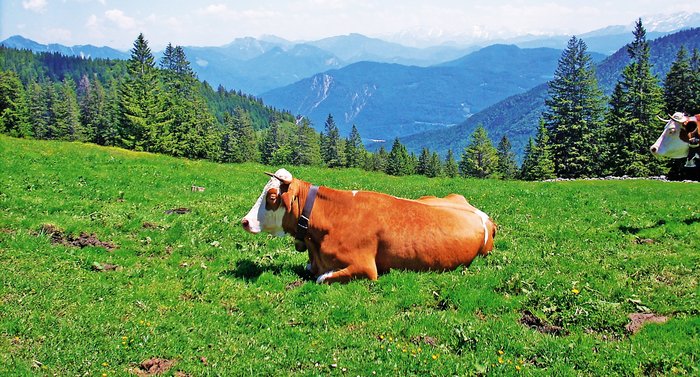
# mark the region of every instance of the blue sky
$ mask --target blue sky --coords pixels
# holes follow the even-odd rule
[[[129,49],[139,32],[143,32],[152,47],[158,49],[170,42],[175,45],[219,46],[245,36],[275,35],[290,40],[310,40],[355,32],[376,37],[384,37],[404,32],[432,37],[435,41],[507,37],[526,34],[553,34],[576,35],[611,25],[628,25],[638,18],[650,15],[700,11],[697,2],[685,0],[621,0],[617,1],[597,0],[548,1],[544,0],[492,0],[486,1],[456,0],[239,0],[186,1],[172,0],[119,1],[108,0],[0,0],[0,41],[18,33],[41,43],[82,44],[105,45],[125,50]]]

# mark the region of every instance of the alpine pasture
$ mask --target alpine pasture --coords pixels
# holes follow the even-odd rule
[[[700,375],[700,205],[700,185],[647,180],[534,182],[389,176],[357,170],[287,167],[297,178],[340,189],[375,190],[405,198],[460,193],[499,224],[495,250],[486,258],[477,258],[471,266],[453,271],[423,273],[392,271],[375,282],[360,280],[345,284],[319,285],[305,275],[306,254],[295,252],[291,239],[247,234],[238,223],[257,198],[273,167],[251,164],[227,165],[181,159],[85,144],[24,140],[0,135],[0,375],[95,376],[148,375],[157,369],[170,376],[294,375],[393,376],[404,375]],[[632,328],[630,317],[657,320]]]

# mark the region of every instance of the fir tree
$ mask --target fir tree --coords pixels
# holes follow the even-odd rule
[[[321,139],[321,151],[324,162],[328,167],[340,167],[344,165],[343,147],[342,145],[338,127],[336,126],[332,115],[329,114],[325,123],[323,135]]]
[[[512,150],[512,146],[510,141],[504,133],[497,147],[497,160],[496,173],[503,179],[515,179],[518,174],[518,167],[515,158],[515,154]]]
[[[605,166],[610,173],[616,175],[645,176],[662,173],[665,169],[662,163],[649,152],[649,146],[658,138],[658,119],[655,117],[663,111],[663,94],[657,79],[651,72],[649,45],[646,39],[646,33],[640,18],[636,23],[634,33],[635,40],[627,46],[627,51],[632,61],[623,70],[621,80],[617,83],[612,95],[606,121],[607,126],[606,135],[608,139]]]
[[[31,119],[31,132],[34,138],[41,139],[51,139],[53,133],[51,127],[52,117],[50,109],[50,100],[52,96],[52,85],[42,84],[32,81],[28,87],[28,105],[29,119]]]
[[[453,150],[449,149],[445,160],[444,169],[444,173],[447,177],[454,178],[459,175],[459,168],[457,163],[454,157]]]
[[[366,151],[363,144],[357,127],[353,124],[350,134],[345,142],[345,152],[346,166],[350,168],[355,168],[363,166],[364,162],[364,158]]]
[[[13,71],[0,71],[0,133],[4,133],[17,137],[27,137],[31,136],[31,131],[28,119],[29,112],[24,88],[17,74]]]
[[[429,170],[430,157],[430,153],[428,149],[424,147],[422,149],[420,157],[418,159],[418,164],[416,169],[416,173],[422,175],[427,175],[427,171]]]
[[[385,172],[390,175],[399,176],[409,175],[413,173],[412,165],[409,153],[404,145],[400,143],[400,139],[396,138],[393,143],[392,148],[387,157]]]
[[[366,164],[364,170],[385,172],[387,168],[388,162],[388,154],[386,150],[382,144],[377,152],[373,154],[368,158],[366,160]]]
[[[597,161],[598,147],[595,143],[595,136],[599,134],[604,114],[603,96],[598,87],[591,57],[586,51],[587,47],[582,40],[572,37],[569,41],[567,47],[560,58],[553,80],[549,82],[549,98],[545,100],[546,110],[543,115],[546,126],[550,136],[551,148],[557,176],[569,178],[598,175]]]
[[[497,152],[482,125],[479,125],[471,135],[469,144],[464,150],[459,166],[462,176],[484,178],[491,176],[495,170],[497,162]]]
[[[304,118],[297,124],[296,143],[292,153],[292,163],[295,165],[310,165],[314,166],[321,165],[322,161],[319,135],[314,130],[308,120]]]
[[[439,156],[437,152],[432,152],[425,173],[426,177],[438,177],[442,175],[442,165]]]
[[[540,121],[540,125],[536,137],[536,141],[530,138],[528,144],[525,149],[525,153],[520,175],[523,180],[543,180],[556,178],[554,171],[554,164],[551,156],[549,136],[543,121]]]
[[[53,121],[56,132],[56,138],[63,140],[76,141],[87,141],[86,132],[80,121],[80,112],[76,94],[75,83],[70,77],[66,77],[62,84],[55,84],[55,90],[52,105]]]
[[[676,56],[676,59],[671,66],[664,83],[665,114],[672,114],[679,111],[684,113],[693,114],[694,98],[696,94],[692,92],[692,84],[694,77],[687,51],[682,45]]]
[[[689,85],[691,91],[694,95],[690,107],[690,114],[700,114],[700,53],[696,47],[690,59],[690,67],[692,74],[692,79]]]
[[[281,144],[281,139],[279,129],[279,123],[273,122],[263,135],[261,146],[261,160],[263,164],[271,165],[273,160],[273,156],[276,150],[280,148]]]
[[[170,135],[169,125],[172,121],[173,109],[168,109],[161,92],[154,63],[154,58],[142,33],[139,35],[134,43],[130,58],[127,62],[128,76],[122,83],[120,90],[120,111],[123,116],[121,134],[121,144],[127,148],[155,152],[172,151],[173,147],[163,146],[169,142],[165,139]]]
[[[232,162],[237,163],[250,161],[254,162],[259,160],[259,152],[257,149],[256,136],[248,113],[239,108],[234,114],[225,114],[224,123],[225,130],[222,139],[222,144],[221,148],[222,152],[221,159],[224,162]]]

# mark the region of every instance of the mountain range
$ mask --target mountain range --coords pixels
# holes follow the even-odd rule
[[[562,51],[548,48],[522,49],[512,45],[493,45],[474,52],[458,59],[429,67],[407,66],[395,64],[368,62],[355,63],[343,68],[320,73],[291,85],[260,94],[266,103],[277,108],[283,108],[308,117],[316,128],[322,130],[328,114],[333,114],[335,122],[343,135],[348,133],[354,124],[364,138],[387,140],[429,130],[441,129],[458,123],[489,106],[509,96],[520,93],[549,80],[556,67]],[[602,60],[604,56],[596,53],[597,60]]]
[[[420,43],[418,34],[404,33],[380,39],[354,34],[301,42],[270,36],[238,38],[226,45],[211,47],[185,46],[185,51],[198,77],[215,87],[219,85],[262,97],[266,103],[309,118],[317,129],[322,129],[327,115],[332,113],[344,136],[355,123],[365,139],[390,139],[399,135],[410,151],[419,152],[423,145],[443,153],[448,149],[460,150],[477,124],[484,124],[493,140],[508,133],[518,153],[534,132],[546,93],[546,82],[551,78],[562,50],[571,36],[523,36],[506,40],[470,40],[441,35],[443,44],[428,46]],[[630,25],[608,27],[580,35],[597,62],[601,61],[598,71],[599,81],[607,91],[613,86],[627,60],[623,46],[632,40]],[[131,53],[110,48],[87,45],[65,46],[58,44],[43,45],[19,36],[13,36],[0,43],[5,46],[39,52],[53,52],[87,58],[128,59]],[[700,13],[643,18],[649,40],[700,24]],[[652,49],[667,49],[654,63],[658,74],[665,74],[673,59],[668,57],[668,51],[676,51],[677,45],[655,41]],[[700,39],[692,29],[690,45]]]

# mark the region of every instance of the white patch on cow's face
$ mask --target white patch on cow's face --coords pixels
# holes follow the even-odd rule
[[[681,140],[679,135],[682,129],[681,125],[672,119],[666,124],[661,135],[657,140],[650,148],[651,151],[654,155],[664,157],[676,159],[687,157],[689,150],[689,144]]]
[[[276,236],[284,236],[285,234],[282,225],[283,217],[285,213],[285,207],[282,205],[275,206],[274,209],[268,209],[266,203],[269,191],[273,188],[279,200],[281,182],[280,184],[279,179],[272,177],[265,186],[262,193],[247,215],[242,219],[242,223],[245,230],[254,233],[266,232]]]

